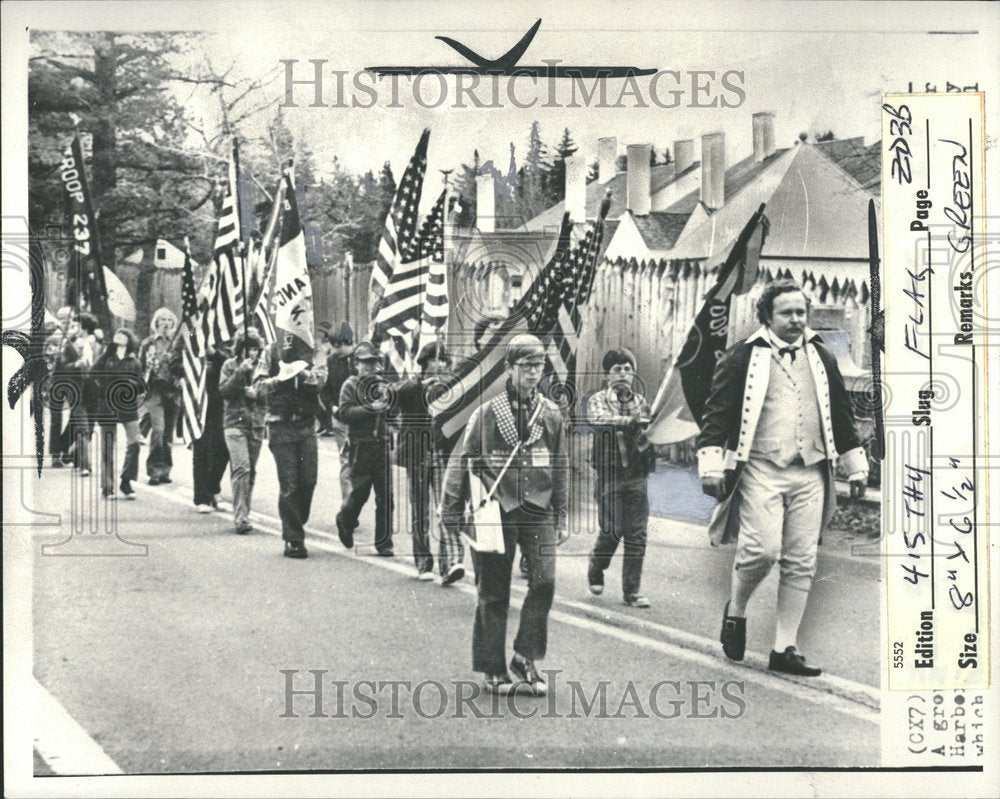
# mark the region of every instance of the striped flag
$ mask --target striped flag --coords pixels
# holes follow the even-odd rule
[[[237,148],[234,140],[233,152],[229,162],[228,186],[222,207],[214,249],[214,255],[208,279],[209,309],[207,320],[207,345],[214,347],[230,341],[245,322],[244,266],[237,201]]]
[[[647,439],[654,444],[667,444],[685,441],[698,433],[718,357],[726,350],[732,295],[746,293],[757,280],[759,269],[759,257],[770,225],[764,213],[765,204],[761,204],[739,235],[719,273],[716,284],[706,293],[704,302],[691,327],[681,352],[661,383],[651,409],[652,420],[646,432]]]
[[[374,303],[381,300],[394,273],[400,256],[406,254],[412,246],[417,226],[418,210],[427,162],[427,152],[430,130],[424,129],[415,151],[408,164],[395,193],[384,227],[370,281],[370,297]]]
[[[199,312],[191,258],[187,241],[185,241],[185,257],[182,275],[182,304],[181,337],[183,374],[181,387],[183,410],[183,436],[185,443],[189,445],[202,436],[207,413],[206,368],[205,363],[205,330],[203,324],[204,315]]]
[[[459,366],[453,376],[448,379],[443,397],[431,405],[431,411],[446,438],[454,442],[466,426],[474,408],[500,394],[506,379],[505,355],[507,344],[513,336],[523,333],[533,334],[541,340],[547,351],[546,384],[543,388],[553,399],[572,395],[575,372],[575,355],[581,320],[579,308],[589,300],[604,230],[604,220],[611,202],[605,198],[598,219],[576,246],[571,246],[572,223],[568,213],[564,215],[559,239],[555,253],[533,282],[530,288],[480,351]]]

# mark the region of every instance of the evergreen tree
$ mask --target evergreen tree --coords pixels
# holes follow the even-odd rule
[[[546,195],[547,199],[545,207],[550,207],[564,199],[566,170],[565,159],[577,151],[578,147],[572,139],[568,128],[564,128],[564,132],[556,148],[556,154],[552,164],[547,173],[546,188]]]

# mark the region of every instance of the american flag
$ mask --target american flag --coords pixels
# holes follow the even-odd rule
[[[182,319],[181,323],[183,375],[182,379],[183,435],[185,443],[189,445],[202,436],[207,413],[205,353],[206,349],[203,316],[199,311],[193,273],[193,268],[187,241],[185,241],[185,259],[182,274]]]
[[[579,308],[589,300],[604,230],[604,220],[611,202],[605,198],[596,222],[575,246],[571,244],[573,226],[568,213],[564,215],[559,240],[554,255],[540,272],[529,289],[482,349],[460,366],[446,384],[448,388],[443,397],[430,407],[445,438],[454,441],[465,428],[474,409],[500,393],[506,380],[505,369],[506,345],[514,335],[529,333],[538,337],[546,348],[547,360],[544,390],[551,397],[574,397],[575,355],[581,321]]]
[[[370,282],[370,295],[373,301],[381,300],[396,269],[399,258],[410,251],[417,227],[418,210],[427,162],[427,152],[430,130],[424,129],[415,151],[409,162],[395,193],[385,224]]]
[[[230,341],[244,324],[245,315],[244,268],[237,202],[237,152],[235,140],[233,153],[230,159],[227,191],[223,202],[214,249],[214,258],[209,267],[208,284],[208,312],[205,318],[206,343],[214,347]]]

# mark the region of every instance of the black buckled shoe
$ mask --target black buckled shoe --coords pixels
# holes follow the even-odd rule
[[[289,558],[298,559],[305,559],[309,556],[305,545],[301,542],[285,541],[284,556]]]
[[[800,654],[794,646],[789,646],[782,652],[773,651],[770,653],[769,670],[800,676],[813,677],[819,676],[822,672],[820,668],[807,665],[804,656]]]
[[[725,608],[720,639],[725,655],[732,661],[742,661],[745,655],[746,637],[746,618],[732,617],[728,615],[730,603],[728,601]]]

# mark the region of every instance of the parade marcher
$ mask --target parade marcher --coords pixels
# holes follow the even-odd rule
[[[301,560],[308,556],[305,544],[305,525],[309,518],[317,476],[318,461],[316,423],[319,390],[327,378],[327,365],[319,358],[310,363],[301,359],[289,360],[293,357],[291,347],[283,349],[277,341],[264,350],[258,362],[253,384],[266,399],[266,422],[269,446],[275,461],[279,483],[279,514],[282,524],[282,536],[285,543],[284,556]]]
[[[512,337],[506,351],[507,382],[503,393],[479,407],[471,417],[460,451],[451,459],[445,479],[442,506],[442,521],[453,528],[462,522],[467,502],[468,469],[491,488],[516,447],[517,453],[500,479],[493,496],[499,501],[505,552],[495,553],[473,551],[478,595],[472,640],[473,670],[485,673],[486,690],[504,694],[523,685],[534,695],[544,695],[548,688],[535,663],[546,654],[548,616],[554,596],[556,546],[568,539],[567,510],[568,482],[563,418],[557,405],[536,391],[546,361],[544,346],[535,336],[523,334]],[[509,669],[505,661],[506,632],[513,564],[517,543],[529,560],[529,581]]]
[[[263,345],[259,335],[252,329],[245,334],[241,330],[235,339],[232,357],[223,364],[219,381],[219,392],[224,401],[224,437],[230,461],[235,533],[248,534],[253,529],[249,519],[252,493],[256,475],[256,465],[265,431],[265,403],[258,395],[258,389],[252,386],[252,380]]]
[[[433,423],[429,407],[446,390],[442,378],[451,369],[451,358],[442,344],[430,343],[421,348],[416,360],[421,374],[397,383],[394,387],[398,412],[399,434],[397,451],[398,463],[407,470],[413,552],[419,580],[432,580],[434,560],[431,549],[431,495],[435,504],[440,501],[443,473],[448,457],[447,441]],[[440,530],[439,567],[442,585],[450,585],[464,577],[464,548],[458,533]]]
[[[49,377],[45,385],[45,400],[49,410],[49,419],[47,447],[51,466],[55,468],[62,468],[70,459],[70,442],[68,425],[64,424],[67,414],[64,401],[68,396],[72,396],[71,387],[66,383],[72,379],[63,369],[63,351],[65,340],[62,328],[58,328],[44,341],[44,356],[49,373]]]
[[[328,362],[333,352],[333,347],[329,338],[331,323],[327,321],[322,321],[316,327],[316,343],[315,347],[316,357],[324,359]],[[318,415],[318,433],[322,436],[330,435],[329,429],[331,417],[330,409],[326,399],[325,388],[321,388]]]
[[[834,464],[838,459],[850,480],[852,496],[863,496],[867,475],[867,460],[855,428],[852,406],[835,357],[819,336],[807,327],[808,300],[792,280],[771,282],[756,305],[762,327],[749,338],[729,348],[717,363],[697,445],[702,491],[720,500],[709,525],[713,545],[736,540],[737,548],[731,583],[731,597],[725,608],[720,639],[727,658],[741,661],[745,652],[747,603],[776,561],[780,564],[775,641],[768,668],[805,677],[821,674],[797,651],[797,635],[815,572],[818,542],[835,509]]]
[[[342,502],[350,495],[350,446],[347,426],[337,416],[342,386],[353,373],[352,356],[354,350],[353,331],[349,323],[345,321],[337,328],[332,328],[328,336],[332,351],[328,358],[328,375],[327,382],[321,393],[322,400],[329,413],[328,430],[323,434],[333,438],[338,448],[340,465],[339,478]]]
[[[141,344],[139,355],[147,390],[146,409],[150,417],[149,450],[146,463],[146,470],[150,485],[171,483],[170,473],[172,468],[172,446],[178,411],[178,392],[176,376],[171,369],[171,348],[178,322],[176,315],[168,308],[162,307],[153,313],[150,325],[152,332]]]
[[[218,501],[221,490],[221,481],[230,460],[224,430],[224,401],[219,389],[221,370],[230,353],[222,344],[207,348],[205,359],[205,387],[207,402],[206,417],[201,437],[192,442],[193,498],[195,509],[201,513],[209,513],[218,508]],[[173,366],[174,374],[180,377],[183,373],[183,351],[178,340],[174,355]]]
[[[655,459],[653,449],[645,438],[644,429],[649,420],[649,407],[645,397],[633,389],[636,364],[634,355],[626,348],[606,352],[602,362],[607,384],[604,389],[593,394],[588,401],[588,420],[595,429],[592,461],[596,473],[595,490],[599,520],[599,531],[589,560],[588,581],[590,591],[596,595],[604,591],[604,574],[619,544],[623,541],[622,584],[624,604],[647,609],[651,602],[639,592],[647,537],[648,514],[647,478]]]
[[[382,363],[374,344],[364,340],[354,350],[353,359],[357,374],[348,378],[342,387],[336,417],[347,425],[350,445],[350,491],[336,517],[337,533],[345,547],[352,548],[354,544],[353,534],[358,525],[360,512],[374,489],[375,499],[375,547],[379,555],[390,557],[394,555],[391,523],[392,501],[390,489],[387,426],[387,413],[390,408],[389,384],[382,372]]]
[[[95,364],[91,372],[97,391],[97,404],[95,418],[99,425],[102,455],[101,468],[101,484],[103,497],[114,498],[115,478],[114,471],[117,425],[123,425],[126,436],[126,452],[119,479],[119,491],[124,499],[135,499],[135,492],[131,483],[139,478],[139,432],[138,411],[144,399],[145,387],[138,355],[138,340],[129,328],[119,328],[114,334],[111,343]]]
[[[90,457],[91,442],[97,401],[96,387],[90,375],[91,369],[100,355],[100,348],[94,333],[97,328],[97,321],[92,315],[85,313],[70,323],[69,335],[63,349],[63,367],[70,380],[76,384],[76,401],[70,410],[69,430],[74,466],[79,469],[82,476],[89,476],[91,468]]]

